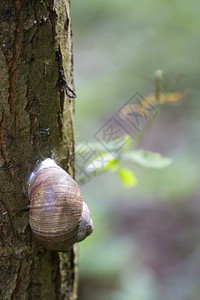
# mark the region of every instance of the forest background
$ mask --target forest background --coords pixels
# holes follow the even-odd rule
[[[140,142],[137,148],[160,153],[172,159],[172,165],[162,169],[143,168],[137,164],[124,163],[124,167],[130,167],[138,181],[134,187],[128,188],[120,181],[116,172],[105,172],[101,175],[93,177],[81,186],[83,196],[91,210],[94,221],[94,232],[87,242],[80,244],[80,284],[79,299],[94,299],[120,300],[124,299],[141,300],[188,300],[199,299],[200,295],[200,216],[199,161],[200,145],[199,141],[200,111],[199,95],[200,91],[199,79],[200,73],[199,4],[197,0],[187,1],[176,0],[172,1],[151,0],[147,1],[96,1],[71,1],[74,54],[74,79],[77,96],[75,112],[76,126],[76,144],[97,142],[95,135],[114,114],[137,92],[144,97],[154,92],[154,72],[158,69],[163,69],[162,92],[188,92],[181,102],[175,105],[167,103],[163,105],[159,114],[154,120],[150,129]],[[81,152],[77,152],[77,158]]]

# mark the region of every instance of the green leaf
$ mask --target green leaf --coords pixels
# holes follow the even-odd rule
[[[137,150],[139,151],[130,151],[120,154],[120,159],[126,161],[131,161],[137,163],[142,166],[148,168],[153,168],[158,169],[166,167],[172,163],[172,161],[171,159],[167,157],[163,157],[161,154],[147,151],[141,150]]]
[[[118,174],[120,178],[124,185],[128,186],[126,187],[131,187],[137,184],[137,179],[132,171],[126,168],[123,168],[118,170]]]
[[[106,166],[102,169],[105,170],[112,171],[112,172],[117,170],[119,167],[119,160],[118,159],[114,159],[110,161],[105,165]]]

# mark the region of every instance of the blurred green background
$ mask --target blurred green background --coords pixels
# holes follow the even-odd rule
[[[200,86],[200,32],[199,1],[164,0],[134,1],[105,0],[97,1],[88,0],[82,1],[73,0],[71,4],[74,51],[74,79],[77,96],[75,120],[76,124],[76,142],[95,142],[94,135],[99,129],[136,92],[146,95],[154,91],[154,71],[162,68],[163,74],[162,91],[180,91],[189,91],[184,100],[178,105],[164,105],[160,113],[138,147],[147,150],[158,152],[173,159],[173,163],[166,168],[159,170],[143,168],[135,164],[128,164],[138,179],[138,185],[128,189],[119,180],[116,173],[106,172],[100,176],[96,176],[86,184],[81,186],[82,195],[90,208],[94,224],[94,232],[86,241],[80,244],[80,285],[79,300],[101,299],[112,300],[200,300],[200,192],[199,183],[200,165],[199,161],[200,145],[200,106],[199,102]],[[174,79],[180,78],[178,82]]]

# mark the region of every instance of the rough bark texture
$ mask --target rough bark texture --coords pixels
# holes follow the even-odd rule
[[[0,7],[0,299],[43,299],[76,299],[77,271],[75,248],[64,254],[52,252],[42,248],[32,237],[28,221],[28,212],[26,208],[29,203],[27,195],[27,179],[36,162],[48,157],[52,157],[73,176],[74,172],[74,144],[73,121],[73,100],[66,96],[60,70],[63,66],[64,75],[70,87],[73,88],[72,75],[72,57],[71,26],[69,0],[0,0]]]

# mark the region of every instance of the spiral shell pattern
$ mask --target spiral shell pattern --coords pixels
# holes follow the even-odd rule
[[[33,233],[37,240],[38,240],[48,249],[56,251],[67,251],[76,241],[76,235],[80,224],[83,207],[83,203],[81,194],[77,184],[68,173],[61,168],[51,159],[47,159],[43,162],[42,162],[37,170],[30,175],[28,191],[30,200],[30,207],[29,222]]]

